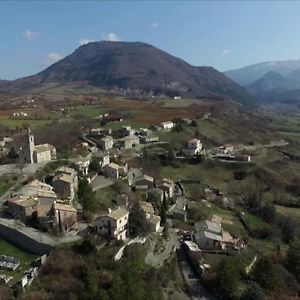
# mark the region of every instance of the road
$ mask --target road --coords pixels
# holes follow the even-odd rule
[[[164,247],[163,251],[156,253],[154,253],[155,243],[156,245],[155,241],[151,241],[150,244],[151,245],[146,257],[145,260],[146,263],[156,268],[162,267],[165,262],[174,252],[179,245],[179,241],[177,233],[178,229],[173,228],[169,225],[169,240],[164,242]],[[172,220],[168,220],[169,223]]]
[[[216,300],[216,298],[209,293],[201,283],[198,277],[194,272],[182,247],[180,247],[177,251],[178,262],[179,262],[183,276],[185,280],[188,289],[191,296],[192,300]]]
[[[271,142],[270,144],[266,144],[250,145],[237,145],[239,146],[235,147],[235,150],[239,151],[244,150],[249,151],[253,151],[259,149],[265,148],[280,147],[287,146],[289,143],[283,140],[276,142]]]

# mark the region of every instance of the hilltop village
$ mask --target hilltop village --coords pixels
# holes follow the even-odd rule
[[[157,277],[153,282],[157,285],[162,274],[172,274],[165,268],[177,268],[173,279],[164,279],[164,285],[155,292],[166,298],[169,293],[176,293],[178,297],[192,297],[200,300],[204,295],[212,300],[222,291],[227,294],[228,281],[222,283],[222,278],[231,276],[230,266],[234,264],[248,278],[261,259],[261,251],[270,251],[264,239],[268,233],[268,224],[273,208],[263,202],[254,204],[260,192],[258,184],[247,186],[244,180],[269,149],[286,146],[287,142],[282,140],[260,144],[252,142],[217,144],[202,136],[200,124],[212,122],[213,114],[207,112],[193,119],[177,117],[147,126],[141,126],[127,120],[127,114],[108,112],[92,117],[92,126],[81,126],[72,146],[45,134],[42,139],[31,127],[24,127],[14,135],[2,137],[1,149],[3,162],[0,169],[7,173],[13,174],[5,191],[1,196],[0,237],[35,255],[24,262],[21,256],[2,254],[0,272],[4,286],[14,291],[16,295],[25,294],[36,286],[36,282],[44,282],[47,272],[55,276],[58,256],[67,251],[71,255],[86,255],[93,257],[109,254],[99,265],[111,263],[107,270],[112,273],[115,265],[122,265],[132,255],[148,268],[154,268]],[[109,296],[115,292],[114,280],[109,279],[108,290]],[[72,270],[74,262],[66,259],[66,270]],[[219,270],[225,262],[228,266],[224,274]],[[283,242],[286,237],[286,227],[277,229],[282,230]],[[171,287],[175,284],[183,284],[187,289]],[[181,138],[181,134],[186,132],[188,138]],[[219,288],[215,288],[217,280],[221,282]],[[57,296],[51,287],[52,298]],[[138,270],[132,269],[131,275]],[[65,290],[74,291],[70,287]]]

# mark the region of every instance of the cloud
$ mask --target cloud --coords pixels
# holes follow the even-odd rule
[[[223,49],[222,53],[221,51],[221,56],[226,56],[230,54],[230,50],[228,49]]]
[[[81,38],[79,42],[79,43],[81,46],[87,44],[91,42],[94,42],[94,40],[86,38]]]
[[[159,27],[159,23],[156,22],[152,22],[151,25],[151,27],[155,29]]]
[[[115,33],[108,33],[108,34],[103,36],[103,39],[106,41],[113,41],[111,42],[121,41],[122,39]]]
[[[29,30],[25,31],[22,35],[22,37],[26,40],[31,42],[35,40],[39,37],[40,34],[37,32],[35,32]]]
[[[50,65],[54,63],[55,63],[61,59],[62,59],[62,56],[60,54],[53,52],[49,53],[48,53],[43,63],[45,65]]]

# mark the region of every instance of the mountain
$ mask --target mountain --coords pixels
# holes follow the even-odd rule
[[[279,92],[286,90],[289,88],[289,82],[285,77],[278,73],[274,71],[269,71],[263,76],[259,79],[255,81],[248,86],[247,85],[247,90],[253,95],[259,98],[265,98],[272,90],[272,93]]]
[[[111,42],[104,41],[90,43],[80,47],[71,54],[38,74],[17,80],[11,83],[11,88],[20,89],[28,89],[37,87],[44,84],[82,82],[105,89],[117,91],[125,95],[160,95],[162,94],[170,96],[179,95],[186,97],[222,99],[226,99],[233,100],[240,103],[251,104],[255,103],[256,99],[248,94],[246,90],[220,72],[211,67],[199,67],[193,66],[180,59],[173,56],[151,45],[139,42]]]
[[[272,71],[276,72],[283,76],[286,76],[297,69],[300,69],[300,60],[284,60],[286,61],[263,62],[256,64],[247,66],[239,69],[231,70],[224,72],[226,76],[227,76],[236,82],[243,86],[248,85],[259,79],[269,72]]]

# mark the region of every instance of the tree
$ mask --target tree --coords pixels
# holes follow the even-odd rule
[[[241,296],[240,300],[264,300],[265,298],[264,292],[262,288],[256,283],[255,282],[251,282],[247,287]]]
[[[191,124],[190,125],[190,126],[195,127],[197,127],[197,121],[196,120],[192,120]]]
[[[300,242],[298,239],[290,244],[289,249],[287,253],[286,262],[286,266],[289,271],[295,276],[299,283],[300,281]]]
[[[275,206],[272,204],[268,203],[264,205],[261,211],[261,215],[263,219],[267,222],[271,224],[274,224],[276,221],[277,214]]]
[[[220,262],[217,267],[216,272],[215,285],[219,291],[225,299],[231,299],[235,298],[236,291],[237,291],[240,278],[240,266],[235,262],[237,261],[230,259],[232,258],[225,258],[220,261]]]
[[[167,158],[169,163],[173,162],[176,158],[176,155],[172,148],[170,147],[168,151]]]
[[[287,217],[286,220],[283,225],[282,230],[282,238],[284,242],[288,243],[294,239],[295,235],[295,225],[292,219],[291,219]]]
[[[275,266],[271,260],[267,257],[262,257],[262,258],[258,260],[253,271],[253,273],[255,280],[260,286],[269,291],[275,291],[278,289],[280,281],[279,275]]]
[[[169,227],[168,223],[165,223],[163,230],[162,234],[163,232],[163,235],[164,239],[169,240]]]
[[[79,181],[77,196],[78,195],[79,202],[80,202],[83,208],[83,210],[85,210],[89,212],[95,212],[97,207],[96,203],[96,199],[95,192],[94,193],[91,186],[86,179],[83,179]]]
[[[161,224],[162,225],[164,225],[166,223],[168,207],[168,203],[165,192],[164,192],[163,196],[163,200],[161,204],[160,210]]]
[[[149,225],[148,223],[144,212],[140,206],[138,202],[132,207],[132,208],[129,215],[129,222],[128,220],[129,228],[129,234],[133,237],[139,236],[143,236],[149,233],[150,229]]]

